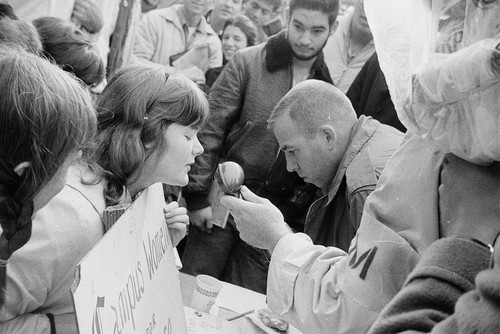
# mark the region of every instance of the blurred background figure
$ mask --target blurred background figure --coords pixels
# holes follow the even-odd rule
[[[207,22],[211,25],[212,29],[216,32],[219,37],[222,37],[223,29],[227,20],[232,19],[241,13],[243,4],[242,0],[214,0],[214,7],[208,12],[206,16]]]
[[[382,123],[392,126],[401,131],[406,133],[406,128],[399,119],[394,105],[391,99],[390,93],[384,75],[379,64],[376,51],[366,62],[354,80],[346,94],[350,100],[359,118],[361,115],[370,116]]]
[[[31,21],[43,17],[56,17],[72,23],[94,44],[109,74],[124,65],[129,63],[132,52],[132,41],[141,13],[141,0],[129,0],[125,1],[119,0],[8,0],[21,20]]]
[[[281,0],[247,0],[244,4],[243,9],[243,13],[249,18],[253,21],[258,30],[257,44],[267,41],[271,34],[265,32],[265,27],[268,22],[272,21],[274,15],[279,9],[281,5]],[[277,29],[271,29],[273,30],[271,35],[276,33],[282,29]],[[269,28],[267,32],[271,32]]]
[[[207,22],[204,16],[207,8],[207,0],[196,1],[192,0],[185,0],[184,4],[153,10],[145,14],[141,19],[135,36],[133,52],[134,57],[138,63],[163,67],[170,73],[180,73],[199,84],[205,84],[205,73],[209,68],[220,67],[222,63],[222,55],[221,42],[217,35]]]
[[[354,8],[354,4],[356,0],[340,0],[339,3],[339,18],[351,12]]]
[[[47,16],[58,17],[65,20],[73,22],[88,33],[93,34],[98,33],[103,26],[103,16],[98,5],[99,0],[8,0],[19,17],[25,20],[31,21],[37,18]]]
[[[372,33],[368,24],[364,8],[364,0],[354,0],[354,10],[338,20],[338,27],[333,35],[329,39],[324,49],[325,61],[329,69],[334,85],[343,92],[346,93],[363,66],[368,59],[375,51]]]
[[[64,70],[73,74],[79,79],[94,93],[100,93],[105,85],[105,66],[96,48],[85,35],[70,22],[54,17],[43,17],[32,21],[39,33],[43,48],[43,52],[46,57],[52,60]]]
[[[247,47],[255,45],[257,34],[257,29],[250,19],[243,15],[240,15],[235,18],[227,20],[224,28],[222,32],[222,48],[224,57],[222,66],[217,68],[209,69],[206,74],[205,92],[207,93],[224,68],[228,61],[232,59],[233,56],[237,51]]]
[[[22,48],[27,51],[36,54],[42,51],[42,47],[36,28],[31,23],[19,20],[12,7],[12,6],[6,3],[0,3],[0,45],[15,45]]]

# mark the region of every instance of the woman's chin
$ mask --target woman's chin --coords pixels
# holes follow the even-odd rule
[[[227,61],[230,61],[233,56],[236,53],[232,51],[226,51],[225,53],[224,51],[224,55]]]

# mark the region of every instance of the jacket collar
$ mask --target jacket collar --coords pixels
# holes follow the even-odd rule
[[[380,122],[364,115],[361,115],[351,132],[347,147],[342,160],[328,190],[328,200],[326,204],[327,205],[333,200],[343,179],[347,169],[353,160],[363,147],[369,140],[380,126]]]
[[[273,72],[282,69],[286,68],[291,64],[293,55],[291,47],[287,37],[287,31],[285,30],[269,38],[265,46],[266,53],[265,58],[266,67],[269,72]],[[316,59],[311,68],[311,78],[321,80],[329,83],[333,83],[327,67],[324,61],[324,56],[322,51]]]
[[[179,16],[178,11],[182,5],[174,5],[160,10],[158,10],[158,15],[166,20],[171,22],[181,31],[183,31],[182,23]],[[216,35],[216,34],[211,27],[207,22],[205,17],[202,15],[200,21],[196,28],[196,31],[200,32],[206,35]]]

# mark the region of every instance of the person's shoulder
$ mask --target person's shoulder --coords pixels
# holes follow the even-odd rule
[[[181,5],[175,5],[168,7],[164,8],[160,8],[152,10],[144,14],[142,17],[143,20],[147,19],[148,20],[152,20],[165,19],[171,21],[179,20],[178,11],[178,10]]]
[[[235,59],[238,59],[252,62],[261,60],[265,52],[265,43],[263,43],[253,46],[247,47],[238,51],[234,56]]]
[[[213,29],[209,23],[205,16],[201,16],[201,20],[199,25],[199,29],[204,33],[208,35],[208,36],[212,38],[216,38],[220,45],[220,39],[216,32]]]

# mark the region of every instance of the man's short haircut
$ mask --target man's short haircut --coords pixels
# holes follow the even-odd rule
[[[330,27],[334,24],[337,18],[339,10],[339,0],[290,0],[289,7],[289,15],[291,16],[295,10],[299,8],[311,10],[316,10],[320,11],[328,16],[328,20]]]
[[[306,80],[292,88],[280,101],[273,111],[268,121],[268,128],[273,131],[275,120],[287,114],[295,124],[298,130],[308,138],[313,139],[321,125],[329,124],[334,127],[337,132],[346,135],[351,131],[353,125],[357,120],[356,114],[349,99],[338,89],[334,86],[325,82],[317,80]]]

